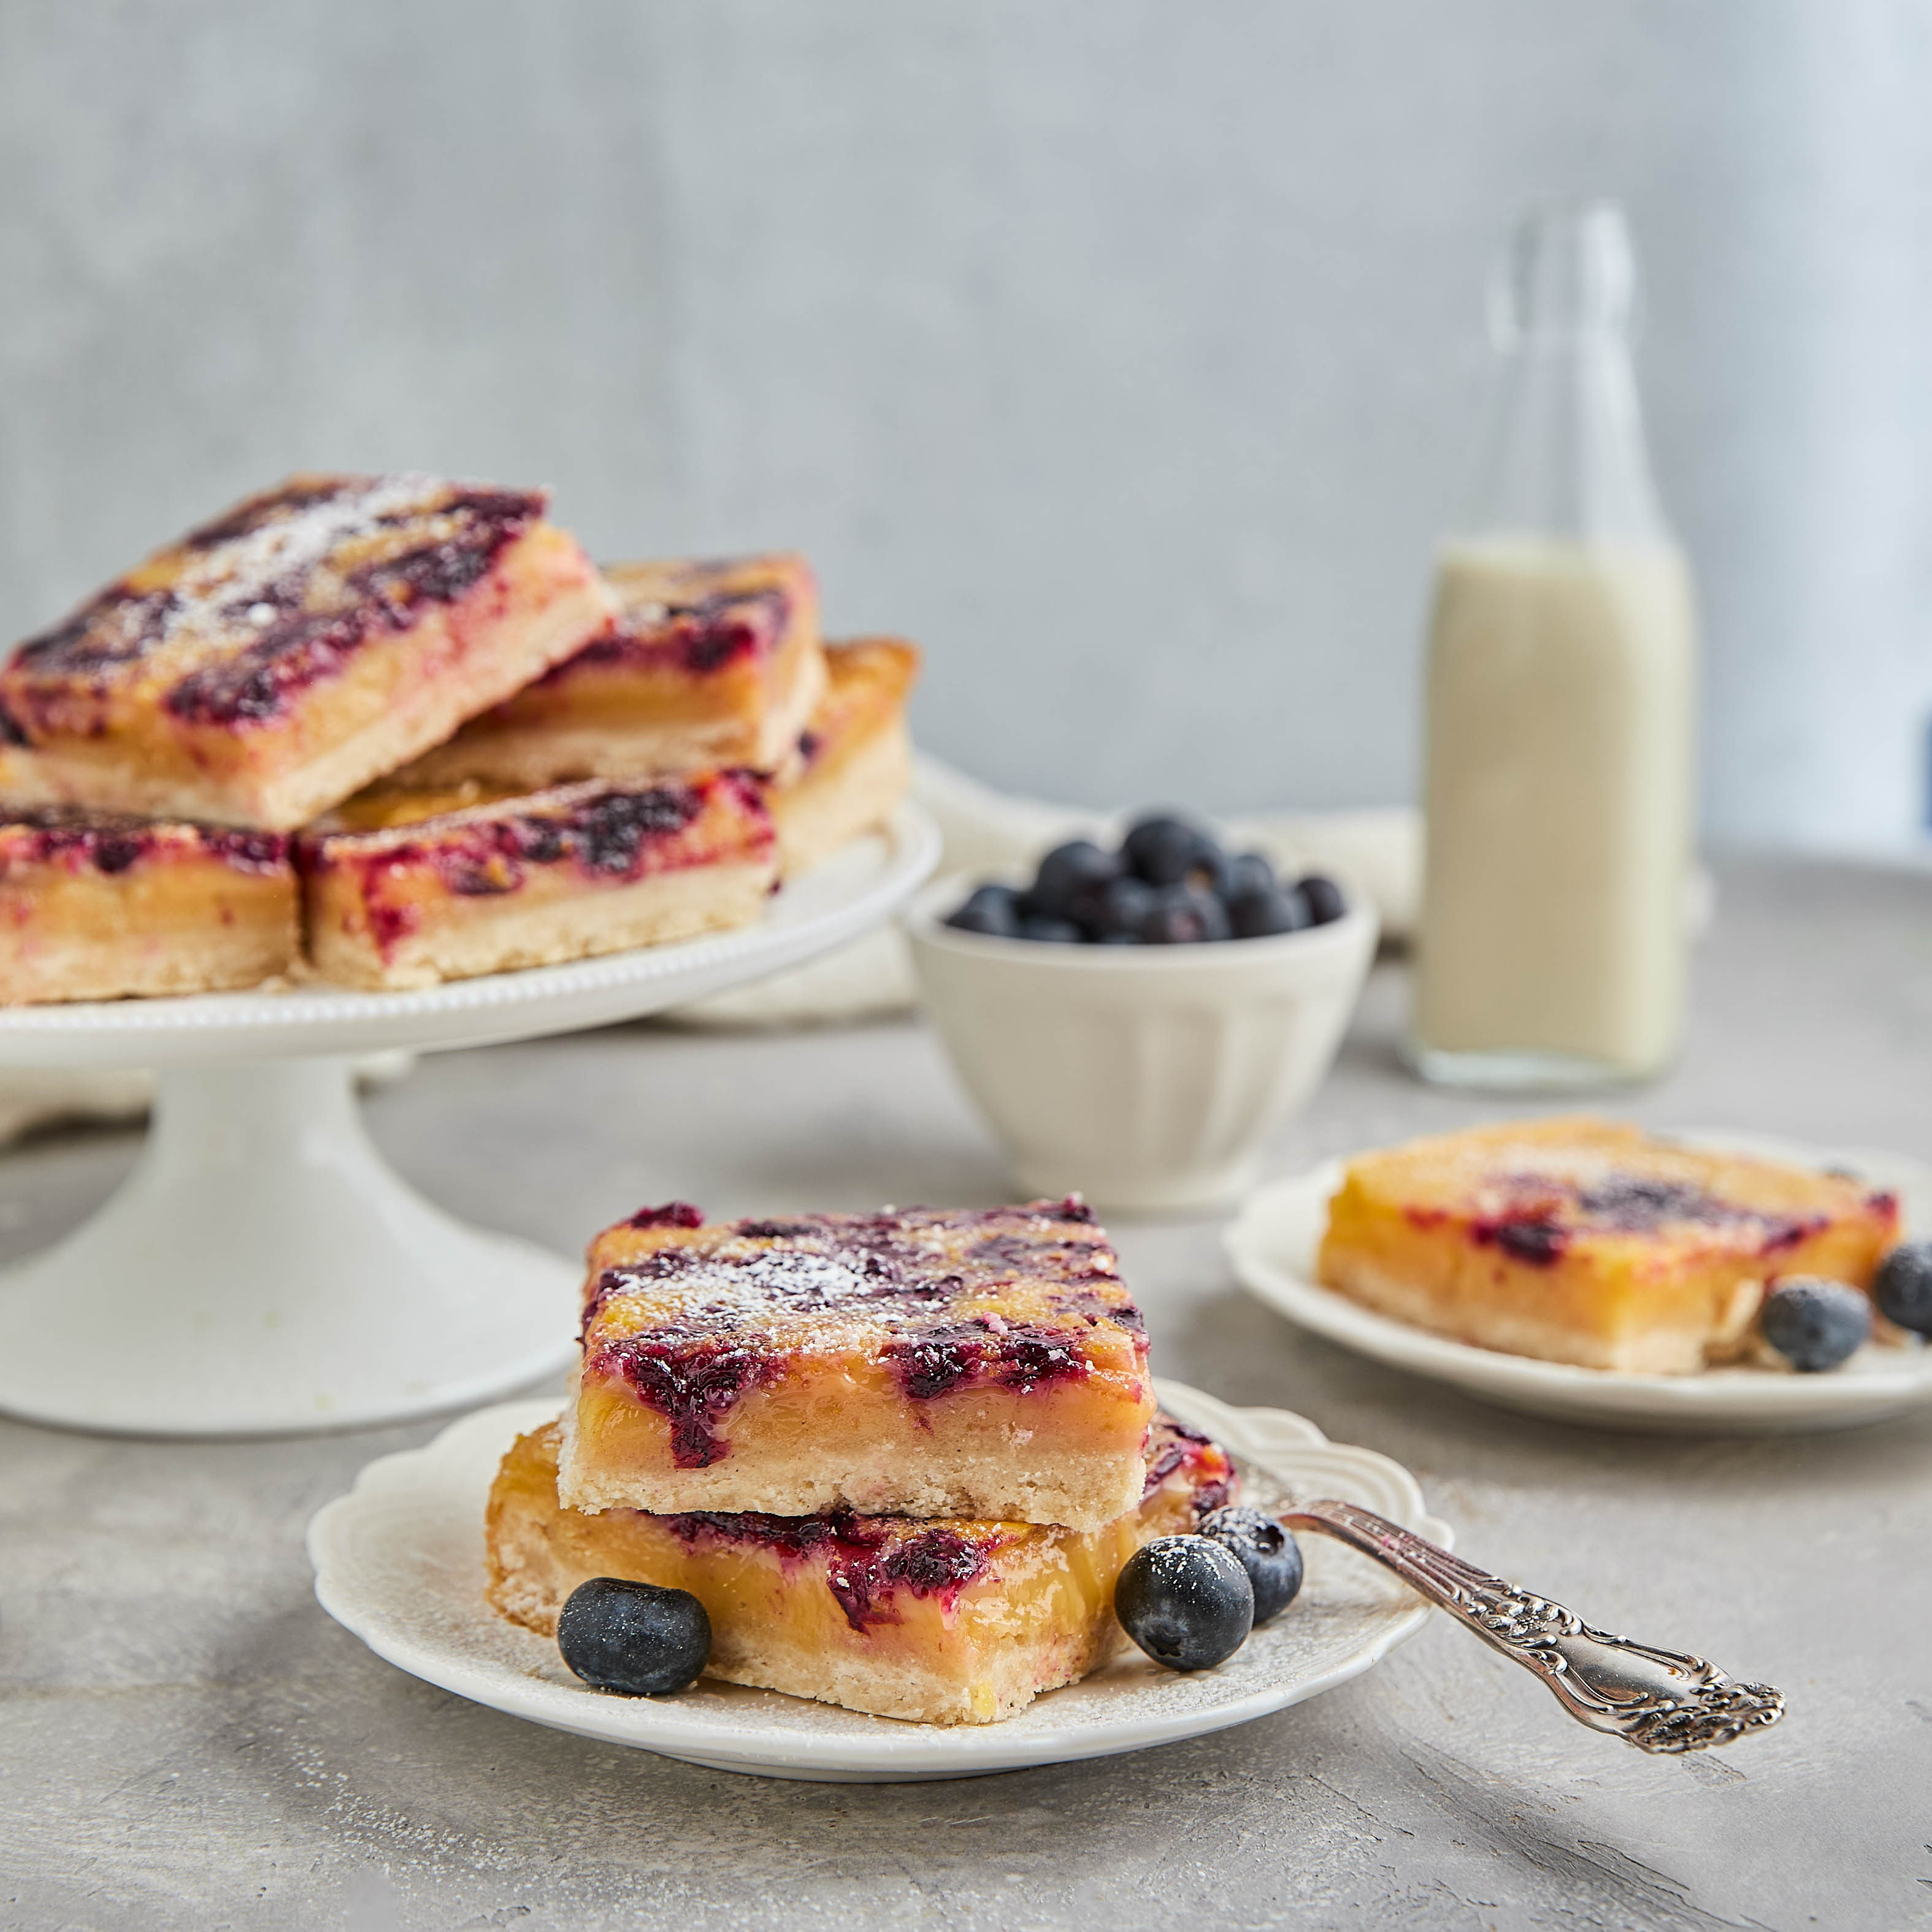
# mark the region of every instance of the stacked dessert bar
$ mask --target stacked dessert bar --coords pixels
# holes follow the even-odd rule
[[[0,1004],[242,987],[303,968],[356,986],[404,987],[647,944],[749,921],[778,881],[884,818],[908,782],[903,710],[917,654],[900,644],[823,644],[811,569],[796,556],[595,568],[574,539],[547,519],[547,494],[411,476],[297,476],[152,555],[0,667]]]
[[[520,1438],[503,1460],[488,1503],[489,1597],[501,1615],[549,1635],[570,1592],[592,1578],[613,1577],[688,1590],[703,1602],[713,1633],[708,1675],[890,1717],[945,1724],[994,1722],[1102,1663],[1119,1640],[1112,1597],[1120,1566],[1152,1538],[1187,1532],[1233,1494],[1234,1468],[1218,1447],[1156,1411],[1144,1329],[1106,1237],[1077,1198],[974,1213],[916,1210],[710,1224],[682,1203],[645,1211],[599,1236],[590,1249],[578,1372],[562,1420]]]

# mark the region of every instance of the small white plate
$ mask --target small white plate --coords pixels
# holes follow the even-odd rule
[[[1892,1418],[1932,1399],[1932,1349],[1868,1344],[1838,1370],[1812,1376],[1753,1367],[1722,1367],[1687,1376],[1636,1375],[1549,1363],[1454,1342],[1368,1310],[1314,1282],[1313,1262],[1343,1164],[1337,1160],[1261,1189],[1251,1196],[1223,1239],[1236,1275],[1256,1298],[1303,1327],[1359,1354],[1455,1386],[1484,1400],[1531,1414],[1646,1432],[1802,1432],[1852,1426]],[[1700,1130],[1670,1136],[1690,1143],[1816,1167],[1848,1168],[1899,1194],[1905,1228],[1915,1233],[1932,1228],[1932,1170],[1898,1155],[1868,1150],[1820,1149],[1768,1136]]]
[[[564,1667],[554,1643],[497,1617],[484,1600],[484,1508],[492,1477],[512,1440],[556,1414],[554,1399],[502,1404],[464,1418],[423,1449],[382,1458],[364,1468],[351,1491],[317,1512],[307,1537],[322,1606],[385,1659],[413,1675],[484,1705],[542,1724],[720,1769],[815,1781],[885,1782],[964,1777],[1126,1752],[1219,1730],[1270,1713],[1355,1677],[1419,1628],[1429,1611],[1406,1588],[1355,1553],[1318,1537],[1304,1539],[1307,1577],[1297,1602],[1216,1670],[1184,1675],[1161,1670],[1132,1650],[1082,1683],[1044,1695],[1014,1718],[991,1726],[939,1726],[875,1718],[780,1694],[704,1681],[664,1701],[608,1696],[587,1689]],[[1330,1444],[1311,1423],[1282,1410],[1237,1410],[1188,1388],[1162,1382],[1158,1394],[1169,1412],[1209,1432],[1245,1463],[1250,1491],[1344,1498],[1360,1502],[1446,1546],[1454,1532],[1427,1513],[1410,1472],[1376,1452]]]

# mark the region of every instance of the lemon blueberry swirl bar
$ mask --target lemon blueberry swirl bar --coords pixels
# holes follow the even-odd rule
[[[249,987],[290,969],[299,956],[297,885],[284,838],[275,833],[161,821],[55,806],[0,808],[0,1005],[163,995]]]
[[[1852,1177],[1656,1139],[1634,1126],[1587,1118],[1556,1118],[1465,1130],[1364,1155],[1349,1162],[1330,1208],[1316,1264],[1320,1282],[1382,1312],[1467,1342],[1544,1360],[1629,1372],[1689,1374],[1741,1348],[1770,1284],[1783,1276],[1826,1276],[1866,1291],[1900,1229],[1897,1198]]]
[[[624,784],[596,780],[504,798],[479,797],[474,787],[440,794],[381,788],[363,794],[298,840],[311,963],[327,979],[367,988],[408,988],[502,970],[558,963],[743,925],[759,915],[777,880],[777,842],[761,783],[748,772],[695,772],[674,780]]]
[[[740,765],[765,772],[782,769],[826,686],[815,578],[803,557],[783,554],[713,562],[670,562],[611,566],[604,573],[620,608],[610,628],[524,689],[473,721],[447,744],[424,755],[403,775],[406,782],[440,784],[468,780],[525,790],[586,776],[632,780],[710,765]]]
[[[1116,1519],[1138,1498],[1154,1401],[1144,1330],[1109,1246],[1084,1204],[1072,1200],[972,1212],[914,1210],[706,1224],[685,1204],[647,1210],[600,1235],[591,1246],[580,1364],[565,1421],[559,1496],[568,1508],[813,1514],[826,1510],[1052,1523],[1090,1531]]]
[[[544,519],[547,494],[404,476],[292,477],[152,556],[52,628],[20,644],[0,672],[0,790],[15,800],[290,830],[434,744],[609,628],[612,596],[574,540]]]
[[[1188,1532],[1234,1494],[1235,1474],[1226,1454],[1206,1438],[1160,1415],[1136,1462],[1135,1497],[1112,1521],[1088,1530],[1011,1521],[859,1514],[845,1508],[800,1516],[758,1512],[655,1514],[622,1507],[590,1515],[560,1505],[556,1478],[561,1431],[556,1424],[522,1437],[504,1458],[490,1495],[487,1525],[490,1602],[506,1618],[549,1636],[571,1592],[592,1578],[618,1578],[692,1592],[705,1606],[712,1634],[706,1675],[888,1717],[945,1724],[990,1723],[1011,1715],[1041,1693],[1076,1681],[1105,1661],[1123,1642],[1113,1604],[1114,1580],[1129,1557],[1150,1539]]]

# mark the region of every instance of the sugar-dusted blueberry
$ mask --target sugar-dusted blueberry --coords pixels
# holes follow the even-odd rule
[[[564,1661],[577,1676],[594,1688],[628,1696],[662,1696],[684,1689],[699,1676],[710,1655],[712,1636],[710,1620],[702,1602],[688,1592],[607,1576],[585,1582],[571,1593],[558,1616],[557,1642]]]
[[[1190,885],[1175,885],[1156,890],[1138,928],[1141,938],[1148,944],[1192,944],[1224,940],[1230,936],[1227,912],[1215,896]]]
[[[1020,920],[1017,893],[1010,887],[995,884],[980,886],[944,922],[951,928],[986,935],[1010,938],[1017,936]]]
[[[1232,937],[1239,939],[1262,938],[1301,930],[1312,923],[1306,903],[1298,890],[1272,886],[1262,890],[1244,892],[1228,900],[1226,910]]]
[[[1834,1368],[1850,1357],[1870,1336],[1872,1305],[1864,1294],[1845,1283],[1820,1277],[1792,1276],[1779,1281],[1766,1296],[1760,1312],[1760,1328],[1766,1341],[1801,1372],[1819,1372]]]
[[[1025,894],[1028,910],[1040,916],[1078,921],[1084,909],[1109,882],[1120,876],[1123,868],[1120,859],[1087,840],[1075,840],[1054,848],[1040,861],[1034,880]]]
[[[1919,1240],[1904,1242],[1893,1249],[1880,1266],[1874,1285],[1873,1298],[1880,1312],[1898,1327],[1932,1337],[1932,1240]]]
[[[1105,941],[1124,938],[1138,941],[1141,928],[1156,898],[1156,890],[1133,875],[1126,874],[1108,883],[1093,904],[1087,928],[1096,938]]]
[[[1278,884],[1273,866],[1267,856],[1257,850],[1228,856],[1221,872],[1218,889],[1229,902],[1248,894],[1275,890]]]
[[[1217,874],[1222,860],[1218,842],[1202,826],[1176,814],[1166,812],[1145,815],[1131,825],[1123,841],[1120,856],[1138,878],[1156,886],[1173,886],[1194,878],[1204,881]]]
[[[1198,1533],[1231,1551],[1247,1573],[1253,1594],[1253,1624],[1258,1628],[1287,1606],[1299,1592],[1304,1579],[1304,1560],[1298,1541],[1282,1523],[1258,1508],[1236,1505],[1217,1509],[1202,1519]]]
[[[1254,1622],[1255,1595],[1245,1566],[1224,1545],[1204,1536],[1178,1535],[1155,1539],[1140,1549],[1121,1569],[1115,1587],[1115,1612],[1126,1634],[1151,1659],[1170,1668],[1186,1670],[1211,1668],[1234,1654],[1246,1640]]]
[[[1078,945],[1084,937],[1080,927],[1070,920],[1036,914],[1030,914],[1020,919],[1017,936],[1024,940]]]
[[[1340,887],[1329,877],[1317,873],[1306,875],[1300,880],[1297,890],[1309,913],[1309,924],[1319,926],[1342,919],[1346,910],[1346,901]]]

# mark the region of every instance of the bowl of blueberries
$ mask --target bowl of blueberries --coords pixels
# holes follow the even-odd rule
[[[916,899],[906,920],[924,1001],[958,1074],[1002,1142],[1020,1185],[1041,1196],[1078,1192],[1106,1212],[1160,1214],[1208,1210],[1231,1202],[1254,1183],[1266,1137],[1311,1094],[1331,1063],[1376,950],[1377,920],[1365,899],[1323,873],[1284,878],[1261,852],[1230,852],[1209,826],[1192,816],[1163,810],[1136,817],[1116,844],[1078,838],[1054,848],[1025,878],[941,880]]]

